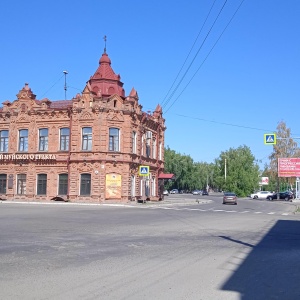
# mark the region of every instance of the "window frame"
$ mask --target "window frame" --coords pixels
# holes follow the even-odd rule
[[[18,151],[21,152],[28,152],[28,140],[29,130],[27,129],[19,129],[19,144]],[[22,135],[20,134],[25,133],[26,131],[26,135]]]
[[[156,150],[157,146],[156,139],[153,139],[152,142],[152,158],[155,159],[157,158],[156,152],[157,148]]]
[[[92,149],[92,127],[82,127],[82,145],[81,150],[86,151],[91,151]],[[83,132],[88,129],[90,130],[90,132]]]
[[[131,197],[135,197],[136,195],[136,178],[134,174],[132,174],[131,177]]]
[[[6,194],[7,188],[7,174],[0,174],[0,194]]]
[[[0,133],[0,152],[8,152],[9,135],[9,130],[1,130]],[[6,136],[2,134],[7,133],[7,136]]]
[[[40,128],[39,131],[39,142],[38,151],[44,151],[44,152],[48,151],[48,143],[49,129],[47,128]],[[44,132],[46,133],[43,133]]]
[[[91,174],[89,173],[83,173],[81,174],[80,175],[80,196],[90,196],[91,194]]]
[[[60,128],[60,148],[59,146],[60,151],[69,151],[70,147],[70,128],[68,127],[62,127],[64,128]],[[63,133],[64,130],[68,130],[68,134]]]
[[[67,195],[68,193],[68,173],[61,173],[63,174],[58,174],[58,195]],[[64,176],[66,178],[61,178]]]
[[[40,196],[41,195],[47,195],[47,174],[43,173],[39,174],[37,174],[36,192],[36,194]]]
[[[115,152],[119,152],[120,150],[120,129],[115,127],[110,127],[109,130],[109,151]],[[114,132],[112,131],[116,131],[116,135]]]
[[[137,133],[136,131],[132,131],[132,153],[135,154],[137,153]]]
[[[27,178],[26,174],[17,174],[17,195],[26,195],[26,184]]]
[[[159,160],[162,160],[162,142],[159,142]]]

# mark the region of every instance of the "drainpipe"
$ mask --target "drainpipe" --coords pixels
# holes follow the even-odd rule
[[[72,108],[69,109],[70,117],[70,128],[69,143],[69,147],[67,163],[68,175],[68,181],[67,194],[67,198],[69,201],[70,187],[70,164],[71,148],[71,144],[72,128]]]

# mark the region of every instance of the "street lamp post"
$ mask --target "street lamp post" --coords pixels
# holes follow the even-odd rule
[[[226,183],[226,179],[227,173],[226,175],[227,171],[227,161],[225,157],[225,181]]]

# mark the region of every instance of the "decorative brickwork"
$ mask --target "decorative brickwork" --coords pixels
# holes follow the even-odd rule
[[[23,201],[39,201],[60,200],[78,202],[94,202],[117,201],[121,202],[142,199],[158,200],[160,197],[158,183],[159,174],[163,172],[164,165],[163,160],[164,138],[165,126],[161,107],[158,105],[153,113],[146,113],[142,110],[136,90],[132,89],[129,96],[125,96],[123,84],[120,80],[120,75],[116,75],[111,67],[111,61],[105,51],[99,61],[99,66],[94,75],[90,78],[81,94],[77,94],[72,100],[51,101],[46,98],[38,101],[27,83],[19,92],[16,100],[3,102],[3,106],[0,110],[0,199]],[[146,176],[139,176],[139,165],[145,165],[150,167],[150,174]]]

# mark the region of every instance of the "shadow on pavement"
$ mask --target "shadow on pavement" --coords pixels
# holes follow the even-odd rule
[[[228,237],[220,236],[231,242],[240,243],[252,248],[252,250],[247,257],[234,273],[222,287],[223,290],[227,290],[239,292],[242,300],[277,299],[300,299],[300,221],[288,221],[282,220],[277,222],[257,245],[253,245],[232,239]]]

